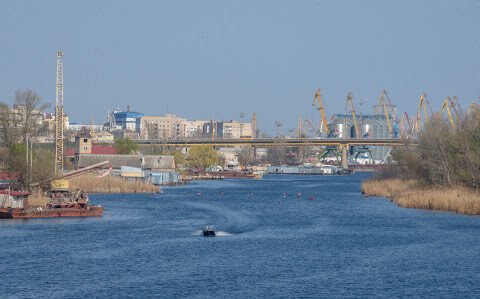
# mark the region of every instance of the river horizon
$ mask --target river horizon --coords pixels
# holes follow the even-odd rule
[[[401,208],[383,198],[370,197],[366,199],[360,194],[360,183],[371,174],[362,173],[349,176],[317,176],[267,175],[261,180],[194,181],[187,185],[164,188],[161,194],[91,194],[92,202],[106,207],[103,218],[0,220],[0,253],[0,297],[293,297],[472,297],[480,295],[480,237],[480,217],[452,213]],[[206,225],[213,225],[219,233],[217,237],[209,238],[201,236],[201,229]]]

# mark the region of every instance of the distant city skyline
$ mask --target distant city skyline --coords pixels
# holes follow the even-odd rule
[[[162,115],[168,112],[189,119],[239,119],[242,111],[247,122],[256,111],[259,129],[271,133],[275,133],[275,121],[282,121],[284,133],[296,127],[298,113],[318,121],[320,116],[312,109],[313,93],[321,87],[328,115],[345,112],[345,99],[348,92],[352,92],[358,109],[365,113],[370,112],[382,90],[386,89],[399,112],[415,113],[421,92],[426,92],[434,110],[439,110],[445,96],[456,96],[465,108],[480,95],[480,39],[476,31],[480,26],[480,1],[414,1],[382,1],[207,1],[162,2],[158,1],[73,2],[55,1],[4,1],[0,13],[0,34],[2,38],[0,65],[0,100],[11,104],[16,89],[31,88],[53,107],[55,95],[55,56],[57,51],[64,51],[65,85],[65,112],[77,123],[106,120],[107,109],[129,107],[147,115]],[[366,102],[360,109],[361,99]]]

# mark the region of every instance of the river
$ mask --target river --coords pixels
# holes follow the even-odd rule
[[[352,176],[267,176],[260,180],[197,181],[185,186],[165,188],[163,194],[133,195],[91,195],[92,200],[106,208],[103,218],[65,219],[3,220],[0,224],[0,297],[293,297],[379,297],[430,296],[453,297],[480,296],[480,217],[401,208],[380,197],[364,199],[360,192],[360,184],[369,174],[357,174]],[[200,237],[201,227],[214,224],[220,235],[214,238]]]

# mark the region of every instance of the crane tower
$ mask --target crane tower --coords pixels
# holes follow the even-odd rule
[[[63,146],[64,132],[64,112],[63,108],[64,102],[63,93],[64,89],[63,80],[63,52],[59,51],[56,57],[56,94],[55,117],[55,175],[62,174],[63,170],[63,156],[64,150]]]

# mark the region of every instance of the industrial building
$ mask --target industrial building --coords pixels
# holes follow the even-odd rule
[[[138,124],[137,120],[145,115],[142,113],[131,111],[128,105],[126,111],[114,111],[109,117],[109,122],[110,130],[118,130],[116,129],[124,130],[137,131],[137,124]]]
[[[356,136],[355,122],[352,114],[334,114],[329,125],[334,136],[338,138],[363,138],[382,139],[395,138],[398,127],[395,123],[394,118],[396,107],[392,105],[386,109],[389,109],[389,113],[385,114],[383,107],[374,107],[376,112],[373,114],[355,114],[356,121],[358,126],[358,131],[361,136]],[[376,147],[351,147],[350,152],[354,158],[356,153],[370,151],[372,156],[371,158],[376,162],[384,162],[390,154],[391,147],[380,146]],[[388,114],[389,119],[386,118]]]

